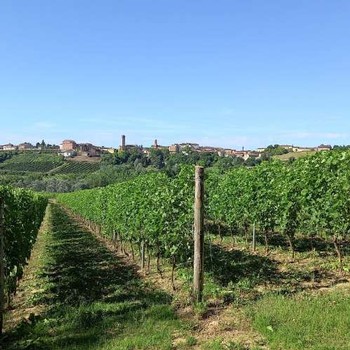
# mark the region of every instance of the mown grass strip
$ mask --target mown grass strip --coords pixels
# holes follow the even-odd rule
[[[271,350],[344,350],[350,348],[350,297],[348,287],[343,290],[320,293],[313,295],[309,295],[303,294],[290,297],[279,295],[272,295],[263,299],[254,306],[253,317],[253,326],[266,337]]]
[[[31,296],[27,303],[30,308],[36,306],[44,312],[31,315],[18,324],[15,329],[7,333],[4,342],[5,349],[29,349],[44,350],[59,349],[122,349],[171,349],[175,333],[187,334],[186,327],[178,319],[170,304],[172,298],[162,291],[156,290],[141,280],[135,269],[119,259],[93,236],[70,219],[58,205],[51,205],[50,211],[52,228],[50,232],[45,234],[46,247],[41,258],[42,262],[34,277],[37,281],[31,285],[41,286],[33,294],[31,290],[23,291]]]

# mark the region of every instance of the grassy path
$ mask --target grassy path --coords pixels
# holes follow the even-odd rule
[[[245,251],[217,245],[212,246],[213,261],[207,261],[207,277],[205,289],[207,302],[203,309],[208,316],[198,319],[191,308],[181,301],[181,286],[172,301],[170,282],[167,289],[167,278],[160,280],[156,272],[141,279],[132,263],[119,258],[102,242],[65,213],[57,204],[50,204],[41,230],[12,309],[6,314],[5,335],[0,344],[0,349],[13,350],[84,350],[115,350],[162,349],[187,350],[350,350],[350,292],[349,273],[339,276],[333,271],[324,270],[324,278],[310,282],[308,274],[316,262],[309,263],[307,257],[300,253],[300,260],[290,265],[288,252],[274,250],[273,256],[251,255]],[[227,295],[230,288],[232,303],[223,303],[222,297]],[[170,304],[179,304],[180,321]],[[317,262],[321,268],[326,261],[322,255]],[[182,292],[188,295],[188,288],[185,283]],[[171,274],[164,265],[164,274]]]
[[[188,332],[177,318],[170,305],[171,297],[162,291],[153,289],[138,277],[136,270],[122,262],[91,234],[69,218],[61,208],[54,204],[50,204],[46,220],[46,227],[42,230],[29,265],[26,278],[22,281],[19,295],[16,300],[16,311],[8,314],[7,330],[2,348],[19,350],[24,349],[48,350],[53,349],[122,349],[172,349],[175,335],[180,334],[184,335]],[[22,322],[17,321],[22,317],[26,317]]]

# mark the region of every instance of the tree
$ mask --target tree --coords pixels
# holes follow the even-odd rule
[[[150,152],[149,156],[150,164],[151,165],[157,169],[163,169],[165,165],[165,158],[163,153],[162,150],[156,149],[152,149]]]
[[[272,156],[285,154],[290,152],[287,149],[277,144],[273,145],[269,145],[262,153],[262,160],[267,160],[271,158]]]

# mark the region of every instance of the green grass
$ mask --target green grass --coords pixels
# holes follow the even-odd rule
[[[261,300],[255,306],[252,314],[254,327],[266,337],[271,350],[345,350],[350,348],[350,296],[346,292],[335,291],[330,293],[318,294],[312,296],[304,294],[288,297],[280,295],[272,295]]]
[[[259,242],[256,254],[252,254],[246,249],[244,239],[237,239],[233,248],[231,237],[225,237],[221,243],[206,244],[204,302],[194,307],[194,317],[185,322],[177,318],[171,304],[188,305],[180,297],[188,298],[192,284],[192,271],[189,265],[178,269],[177,281],[181,280],[182,289],[173,297],[163,291],[156,289],[139,276],[135,268],[117,257],[93,236],[71,219],[57,205],[51,205],[46,218],[50,223],[48,229],[39,237],[42,249],[34,255],[34,261],[38,262],[34,276],[24,288],[26,308],[38,308],[39,312],[35,312],[5,334],[2,347],[9,350],[53,350],[60,349],[67,350],[162,349],[253,350],[344,350],[350,348],[350,292],[348,287],[325,290],[324,286],[338,283],[335,272],[328,267],[321,271],[321,263],[327,261],[328,255],[308,257],[302,244],[295,263],[290,263],[289,253],[284,243],[279,239],[271,240],[272,252],[266,257]],[[210,313],[216,307],[227,308],[226,319],[218,319],[221,326],[207,338],[197,331],[198,319],[207,318],[208,323],[212,322]],[[225,329],[227,325],[232,332],[246,332],[244,338],[227,339]],[[313,283],[311,274],[316,265],[320,274]],[[257,338],[258,334],[251,331],[251,326],[266,339]],[[315,288],[322,288],[322,292],[315,292]],[[310,267],[303,259],[310,260]],[[349,275],[342,275],[342,282]],[[326,277],[329,272],[335,275]]]
[[[4,173],[23,174],[27,173],[50,174],[81,174],[92,173],[100,169],[100,162],[88,162],[66,161],[60,156],[56,154],[33,152],[24,152],[12,156],[12,158],[7,160],[0,164],[0,170]]]
[[[340,276],[337,269],[337,261],[331,246],[326,242],[317,242],[319,252],[310,252],[308,242],[298,241],[298,251],[295,262],[291,263],[287,244],[278,239],[271,240],[271,251],[268,256],[264,255],[264,246],[258,242],[256,254],[252,254],[248,252],[244,240],[238,236],[233,247],[231,237],[224,237],[222,244],[212,244],[211,252],[214,257],[210,258],[210,251],[207,251],[205,268],[207,272],[205,290],[206,296],[213,297],[215,290],[219,298],[227,298],[231,303],[234,312],[238,308],[249,316],[248,322],[266,339],[266,343],[271,350],[341,350],[350,349],[350,291],[349,284],[339,284],[336,288],[331,286],[350,279],[347,272]],[[228,349],[227,344],[223,344],[217,339],[206,345],[210,349]],[[349,256],[345,255],[344,259],[345,265],[349,267]]]
[[[164,292],[156,289],[141,280],[134,268],[120,260],[93,236],[74,223],[58,206],[54,205],[50,210],[52,229],[44,235],[45,242],[43,250],[36,255],[42,260],[33,279],[24,290],[27,295],[26,301],[27,307],[37,308],[44,311],[33,314],[6,333],[2,343],[7,350],[33,349],[38,350],[75,349],[87,350],[100,349],[104,350],[117,349],[125,350],[136,349],[172,349],[173,333],[189,334],[186,325],[178,319],[171,305],[171,297]]]

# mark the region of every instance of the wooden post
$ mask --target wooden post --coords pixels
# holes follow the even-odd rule
[[[140,251],[141,259],[141,268],[144,272],[145,268],[145,242],[143,239],[141,242],[141,253]]]
[[[195,301],[200,302],[202,301],[203,294],[204,272],[204,217],[203,213],[204,187],[204,168],[200,166],[195,166],[195,192],[194,215],[194,264],[193,287],[193,294]]]
[[[253,232],[252,245],[252,249],[254,253],[256,249],[256,226],[254,221],[253,226]]]
[[[116,246],[116,234],[115,230],[113,230],[112,235],[112,242],[115,249]]]
[[[5,302],[5,278],[4,273],[5,269],[4,262],[5,264],[4,253],[4,245],[5,225],[4,204],[4,198],[0,197],[0,335],[2,335],[3,329],[3,317]]]

